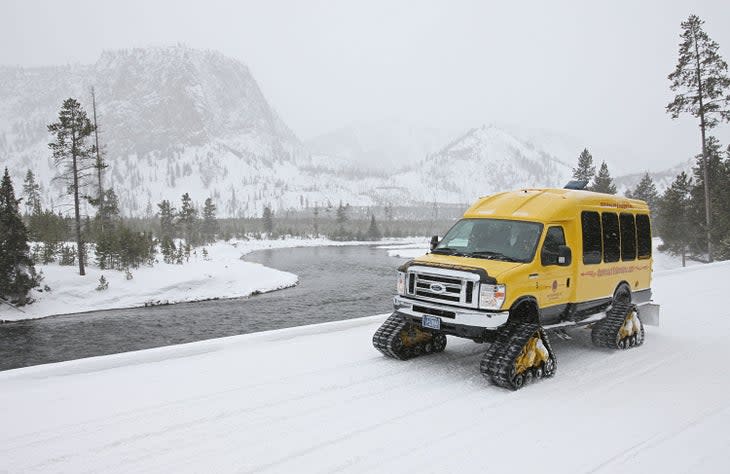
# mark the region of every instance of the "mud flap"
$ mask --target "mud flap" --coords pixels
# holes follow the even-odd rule
[[[657,326],[657,328],[660,324],[660,305],[651,303],[647,303],[638,306],[638,315],[641,321],[644,325]]]

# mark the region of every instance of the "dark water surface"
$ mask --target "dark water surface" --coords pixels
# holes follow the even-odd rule
[[[297,274],[300,283],[295,287],[251,297],[154,307],[103,311],[57,316],[40,319],[0,324],[0,370],[135,350],[307,324],[354,318],[388,312],[392,307],[392,296],[395,290],[395,270],[402,259],[389,257],[385,250],[369,246],[348,246],[266,250],[258,251],[248,255],[245,260]]]

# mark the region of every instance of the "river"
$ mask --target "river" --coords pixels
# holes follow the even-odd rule
[[[218,300],[153,307],[110,310],[55,316],[39,319],[0,324],[0,370],[150,348],[301,325],[354,318],[391,311],[396,279],[395,269],[404,260],[386,255],[388,251],[371,246],[343,246],[263,250],[247,255],[246,260],[299,275],[299,284],[295,287],[245,298]]]

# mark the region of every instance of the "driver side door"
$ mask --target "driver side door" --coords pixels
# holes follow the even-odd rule
[[[558,225],[550,225],[547,230],[539,254],[540,262],[537,287],[537,295],[541,313],[541,322],[546,325],[559,321],[567,307],[570,297],[571,287],[575,283],[571,281],[573,265],[559,262],[559,249],[561,245],[566,245],[565,232],[563,227]]]

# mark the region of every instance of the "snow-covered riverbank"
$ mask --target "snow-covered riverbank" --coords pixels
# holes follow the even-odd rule
[[[79,277],[77,267],[62,266],[55,264],[36,266],[44,275],[43,284],[51,288],[50,292],[34,290],[32,296],[36,301],[17,310],[5,305],[0,306],[0,320],[10,321],[89,311],[206,300],[210,299],[244,297],[255,293],[272,291],[297,284],[297,275],[242,260],[241,257],[251,252],[264,249],[321,246],[340,246],[374,244],[373,242],[338,242],[325,239],[287,239],[283,240],[256,240],[220,242],[204,247],[209,255],[204,260],[201,247],[182,265],[158,263],[153,267],[144,266],[132,270],[133,278],[127,281],[124,272],[87,267],[87,276]],[[374,243],[384,245],[411,245],[426,240],[422,238],[389,240]],[[108,282],[108,289],[101,291],[96,290],[102,274]]]

